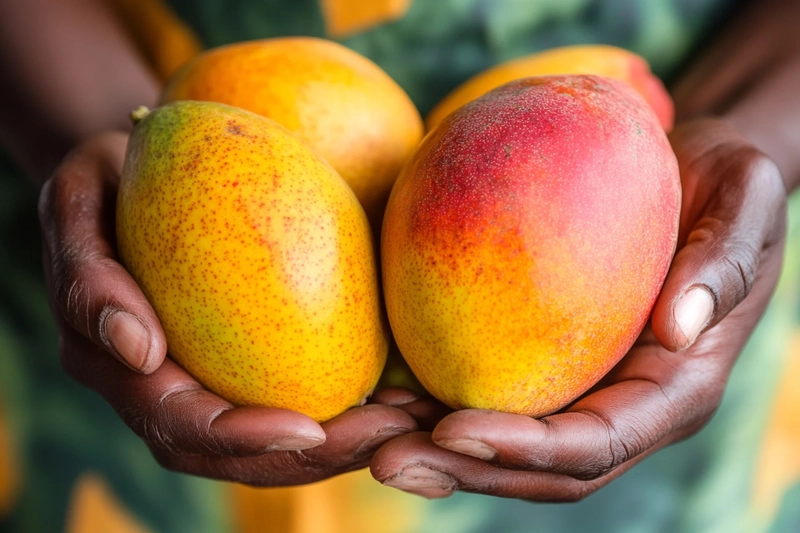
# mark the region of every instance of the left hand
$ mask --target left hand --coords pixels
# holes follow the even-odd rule
[[[647,328],[623,360],[594,388],[563,411],[539,419],[513,414],[474,409],[458,411],[443,417],[431,433],[417,432],[395,438],[378,450],[370,467],[375,478],[387,485],[431,498],[448,496],[457,490],[535,501],[577,501],[599,489],[655,451],[696,433],[711,417],[718,406],[733,365],[766,308],[780,273],[785,236],[786,193],[778,168],[728,124],[718,120],[702,120],[676,128],[670,137],[680,165],[683,198],[678,249]]]

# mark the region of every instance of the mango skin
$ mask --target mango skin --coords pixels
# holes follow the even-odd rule
[[[170,356],[209,390],[237,405],[255,405],[293,409],[322,422],[360,403],[377,384],[388,351],[388,334],[379,299],[376,265],[368,220],[354,195],[339,175],[300,140],[273,121],[239,109],[215,103],[179,102],[152,111],[134,128],[128,146],[117,202],[117,228],[119,256],[154,308],[166,334]]]
[[[438,104],[427,116],[425,122],[428,131],[432,130],[450,113],[491,90],[511,81],[527,77],[576,74],[605,76],[628,83],[650,104],[666,132],[670,132],[674,121],[674,104],[660,79],[653,74],[647,61],[639,55],[624,49],[607,45],[576,45],[556,48],[508,61],[476,75],[455,89]]]
[[[559,76],[522,79],[503,86],[456,111],[426,137],[397,180],[387,207],[382,236],[382,264],[384,293],[391,327],[402,354],[424,387],[453,409],[482,408],[540,417],[563,408],[591,387],[623,357],[642,330],[661,287],[676,246],[681,194],[677,161],[657,118],[640,96],[622,82],[594,76]]]
[[[356,52],[334,42],[316,38],[292,37],[268,39],[234,44],[210,50],[198,56],[182,68],[167,85],[162,95],[162,103],[183,100],[199,100],[219,102],[243,108],[273,119],[303,139],[332,165],[352,188],[377,230],[391,189],[402,167],[422,138],[423,126],[419,112],[401,87],[374,63]]]

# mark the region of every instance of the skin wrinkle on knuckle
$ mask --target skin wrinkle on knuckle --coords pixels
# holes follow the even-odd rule
[[[649,384],[655,388],[666,403],[666,411],[671,412],[680,412],[680,409],[677,403],[668,393],[664,385],[657,381],[651,378],[642,376],[636,379]],[[675,372],[679,371],[681,367],[670,366]]]
[[[734,287],[734,303],[737,303],[744,299],[751,290],[755,282],[757,269],[758,261],[754,256],[761,255],[754,252],[747,243],[743,242],[734,254],[721,256],[721,260],[724,267],[719,276],[722,287]]]
[[[330,460],[326,462],[310,457],[302,451],[289,452],[279,451],[270,453],[270,459],[273,464],[271,470],[276,472],[280,472],[283,479],[274,481],[273,485],[288,479],[293,484],[300,482],[310,482],[326,478],[337,473],[342,473],[350,470],[351,461],[347,460],[336,461]]]
[[[77,250],[80,246],[69,246],[57,251],[52,261],[53,269],[53,288],[55,300],[62,314],[70,323],[83,328],[94,341],[103,343],[103,313],[98,314],[100,319],[94,324],[93,311],[96,309],[108,309],[113,307],[114,301],[111,291],[103,290],[110,280],[101,278],[97,273],[105,267],[104,262],[109,260],[101,254],[93,253],[85,253]],[[105,295],[101,301],[94,301],[99,295]]]
[[[314,448],[309,450],[302,450],[290,452],[283,452],[292,462],[293,468],[313,472],[323,472],[331,468],[343,468],[357,460],[364,460],[361,458],[353,458],[351,454],[340,454],[334,455],[326,454],[324,449]],[[326,447],[323,444],[320,448]]]
[[[154,417],[145,415],[143,422],[142,420],[143,432],[142,438],[150,447],[176,455],[185,455],[182,451],[179,446],[175,445],[173,440],[169,433],[162,430],[159,421],[152,420]]]
[[[604,417],[593,411],[587,410],[579,410],[578,412],[593,418],[604,428],[607,434],[608,444],[607,454],[599,455],[593,460],[581,465],[578,471],[573,475],[576,479],[587,480],[596,479],[610,472],[621,464],[629,460],[636,455],[635,450],[627,443],[625,435],[620,434],[615,425]]]
[[[705,243],[705,263],[718,266],[706,271],[704,285],[708,287],[714,300],[715,315],[723,304],[727,307],[731,307],[745,298],[755,283],[763,242],[761,232],[755,233],[745,230],[745,234],[731,239],[731,230],[722,220],[707,214],[699,220],[690,234],[687,243],[694,245]],[[719,291],[723,288],[730,299],[726,303]]]
[[[140,406],[130,408],[126,416],[120,411],[121,416],[136,433],[153,449],[165,451],[178,456],[197,455],[186,451],[186,442],[191,442],[195,445],[208,446],[208,439],[201,439],[201,435],[197,430],[197,423],[195,419],[193,429],[186,429],[187,420],[179,418],[183,411],[179,410],[178,416],[174,413],[175,409],[170,409],[168,403],[172,395],[185,392],[172,390],[165,393],[152,405],[144,407]]]
[[[502,466],[504,462],[502,455],[510,455],[509,459],[511,463],[524,470],[531,471],[550,471],[556,463],[556,458],[551,446],[543,447],[539,446],[535,443],[531,444],[524,442],[516,447],[516,451],[511,453],[501,454],[496,457],[491,462],[495,462]],[[542,425],[544,434],[537,441],[546,443],[553,442],[554,432],[551,421],[544,418],[536,420]]]
[[[205,410],[198,410],[199,400],[192,401],[192,397],[201,389],[191,388],[171,392],[162,396],[153,410],[165,413],[170,413],[171,423],[162,425],[171,428],[177,428],[177,432],[173,430],[174,436],[161,432],[171,445],[176,441],[190,441],[201,448],[201,453],[220,454],[228,454],[233,450],[218,433],[213,431],[212,424],[217,417],[228,409],[223,406],[218,406],[209,412]],[[193,416],[184,416],[189,412]]]

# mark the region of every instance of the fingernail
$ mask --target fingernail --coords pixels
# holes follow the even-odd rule
[[[395,396],[392,402],[388,405],[396,406],[400,406],[410,404],[421,399],[419,395],[405,388],[401,387],[394,387],[393,389]]]
[[[318,446],[324,443],[325,439],[313,436],[298,436],[287,437],[279,440],[268,446],[267,451],[300,451],[310,449]]]
[[[379,446],[387,442],[393,438],[410,433],[414,428],[410,428],[397,426],[384,430],[380,432],[372,438],[360,445],[354,454],[354,459],[357,460],[362,459],[374,453]]]
[[[107,318],[105,325],[105,332],[107,340],[123,363],[135,370],[140,371],[146,366],[150,343],[150,335],[144,325],[134,316],[124,311],[116,311]]]
[[[414,466],[403,469],[399,473],[384,481],[383,484],[391,487],[410,492],[421,491],[433,491],[437,490],[451,492],[455,490],[457,484],[454,478],[449,475],[443,473],[423,466]]]
[[[443,440],[436,440],[435,443],[439,446],[455,452],[470,456],[487,461],[494,459],[498,453],[495,449],[480,441],[469,439],[447,439]]]
[[[692,344],[711,319],[714,309],[714,301],[710,292],[704,287],[698,286],[689,289],[680,299],[675,306],[674,315],[679,329],[686,339],[686,342],[683,348],[687,347]]]
[[[452,496],[453,492],[449,490],[441,489],[428,489],[410,490],[406,490],[400,489],[404,492],[412,494],[423,497],[430,500],[435,499],[439,499],[446,498]]]

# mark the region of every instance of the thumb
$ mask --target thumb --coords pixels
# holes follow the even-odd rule
[[[685,245],[677,252],[652,314],[653,331],[660,344],[672,351],[683,350],[691,346],[702,333],[718,323],[746,298],[759,275],[759,267],[764,257],[780,240],[784,230],[786,195],[779,172],[773,162],[753,147],[737,145],[728,150],[718,148],[708,156],[713,158],[713,163],[694,161],[691,168],[681,168],[681,173],[702,170],[703,175],[686,181],[699,183],[698,189],[707,188],[706,194],[685,194],[692,205],[684,205],[684,214],[689,213],[689,219],[697,221],[689,227]],[[680,148],[675,148],[680,160]]]
[[[95,138],[76,149],[65,161],[43,188],[40,199],[40,217],[45,241],[44,264],[52,307],[68,325],[93,341],[129,367],[143,373],[150,373],[159,367],[166,354],[166,341],[160,323],[142,291],[128,273],[117,261],[114,251],[114,210],[119,171],[124,154],[126,138],[122,133]]]

